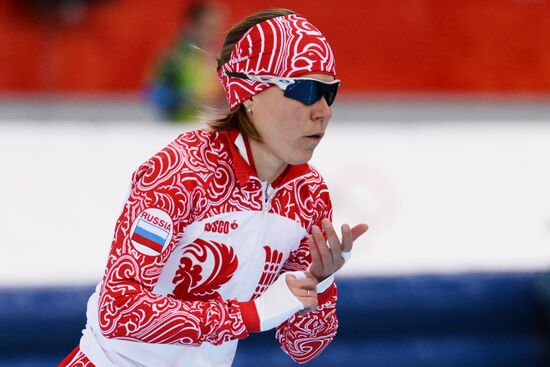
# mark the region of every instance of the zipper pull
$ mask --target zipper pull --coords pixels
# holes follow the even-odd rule
[[[266,182],[262,182],[263,190],[264,206],[264,210],[267,210],[268,208],[268,204],[270,196],[272,192],[272,188],[270,184]]]

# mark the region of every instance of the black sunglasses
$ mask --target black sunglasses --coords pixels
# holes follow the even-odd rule
[[[329,106],[333,104],[340,84],[340,80],[335,80],[330,82],[326,82],[311,78],[287,78],[272,76],[250,75],[242,73],[230,72],[225,72],[226,76],[266,83],[274,84],[284,91],[284,96],[301,102],[306,105],[311,105],[317,102],[324,96]]]

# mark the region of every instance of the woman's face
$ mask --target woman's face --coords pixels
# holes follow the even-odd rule
[[[323,137],[329,121],[332,116],[332,111],[324,98],[309,106],[298,101],[284,96],[282,90],[275,85],[258,94],[248,101],[246,107],[252,109],[251,120],[261,137],[263,148],[283,163],[294,165],[305,163],[311,159],[314,150]],[[314,78],[323,81],[333,81],[334,77],[324,74],[310,74],[303,77]]]

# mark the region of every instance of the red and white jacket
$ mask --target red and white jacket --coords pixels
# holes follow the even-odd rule
[[[262,294],[283,272],[307,269],[311,261],[306,238],[312,226],[331,216],[332,212],[328,190],[321,176],[307,164],[290,166],[270,185],[257,178],[247,141],[236,131],[212,132],[205,129],[184,133],[134,172],[131,191],[117,223],[105,275],[88,302],[87,324],[80,342],[80,350],[97,366],[230,366],[239,340],[260,329],[258,314],[253,300]],[[276,336],[283,350],[298,362],[304,363],[318,355],[331,341],[336,334],[338,323],[335,309],[337,290],[334,284],[319,295],[319,308],[304,315],[297,313],[278,327]]]

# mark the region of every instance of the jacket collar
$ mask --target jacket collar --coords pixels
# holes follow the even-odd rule
[[[232,158],[232,162],[236,178],[241,186],[245,186],[253,178],[259,180],[251,151],[249,142],[247,137],[235,129],[229,129],[219,133],[224,142],[227,147]],[[310,172],[311,170],[308,163],[297,165],[290,165],[270,184],[275,188],[283,185]]]

